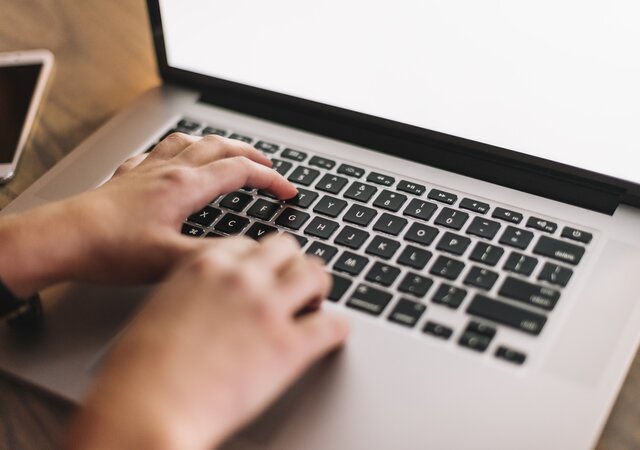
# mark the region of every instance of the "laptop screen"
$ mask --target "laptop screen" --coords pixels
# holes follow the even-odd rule
[[[260,1],[160,0],[167,57],[170,66],[498,146],[630,181],[640,183],[640,168],[635,163],[640,147],[640,3],[629,0],[605,2],[564,1],[514,2],[496,1],[334,0],[311,2],[288,0]]]

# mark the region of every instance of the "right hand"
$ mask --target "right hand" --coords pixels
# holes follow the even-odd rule
[[[165,449],[204,450],[219,444],[262,411],[315,361],[344,342],[349,328],[344,318],[318,308],[304,315],[295,314],[312,305],[316,306],[329,292],[331,281],[319,260],[300,254],[298,243],[289,236],[267,236],[260,245],[245,238],[228,238],[206,247],[179,268],[142,309],[110,353],[103,370],[71,434],[71,449],[114,449],[144,448]]]

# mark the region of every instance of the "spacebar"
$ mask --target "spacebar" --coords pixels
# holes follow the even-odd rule
[[[496,301],[482,295],[476,295],[470,305],[467,309],[467,313],[487,319],[519,330],[530,334],[537,335],[540,333],[546,321],[546,317],[542,315],[527,311],[502,302]]]

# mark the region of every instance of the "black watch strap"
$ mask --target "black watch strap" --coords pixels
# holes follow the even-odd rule
[[[7,320],[11,326],[22,327],[29,327],[37,325],[41,321],[42,315],[42,307],[39,295],[37,294],[27,299],[20,299],[15,296],[4,283],[0,279],[0,320]]]

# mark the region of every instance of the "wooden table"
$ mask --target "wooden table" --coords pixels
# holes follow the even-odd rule
[[[32,138],[27,146],[15,179],[8,186],[0,188],[0,209],[4,206],[95,130],[108,118],[146,89],[158,83],[144,0],[79,1],[75,0],[53,0],[49,1],[27,0],[16,1],[0,0],[0,52],[44,47],[53,51],[56,57],[56,67],[49,94],[44,103]],[[55,449],[55,443],[74,409],[72,405],[0,376],[0,448],[16,450]],[[640,449],[640,359],[636,357],[632,369],[620,395],[598,446],[602,450]]]

